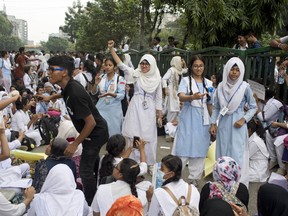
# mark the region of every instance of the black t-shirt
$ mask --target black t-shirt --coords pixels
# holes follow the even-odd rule
[[[108,140],[108,128],[106,120],[102,117],[93,103],[89,95],[81,84],[73,79],[70,79],[65,88],[62,92],[63,98],[66,105],[67,110],[74,125],[79,134],[83,128],[85,124],[84,120],[88,115],[92,114],[96,122],[96,125],[88,137],[91,138],[95,138],[103,144]]]

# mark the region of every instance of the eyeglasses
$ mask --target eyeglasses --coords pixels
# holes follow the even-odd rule
[[[144,61],[139,64],[142,66],[150,66],[150,64],[148,62],[144,62]]]
[[[199,68],[200,69],[204,68],[204,65],[194,65],[192,66],[194,69],[198,69]]]
[[[49,66],[48,71],[52,73],[55,71],[63,71],[66,69],[62,68],[58,68],[50,67]]]

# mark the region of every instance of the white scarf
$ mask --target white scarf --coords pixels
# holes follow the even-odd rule
[[[138,67],[134,72],[133,76],[135,77],[139,77],[140,85],[140,86],[145,92],[149,93],[153,93],[157,88],[161,82],[161,78],[160,74],[155,58],[150,54],[146,54],[144,55],[143,55],[138,65]],[[140,63],[144,60],[146,60],[150,65],[150,69],[149,71],[145,73],[141,72],[141,70]]]
[[[218,85],[217,92],[219,100],[220,107],[221,109],[227,106],[228,110],[227,114],[230,115],[238,108],[241,102],[244,95],[246,89],[249,84],[243,80],[244,75],[245,71],[245,67],[243,63],[240,58],[236,57],[232,57],[234,58],[229,59],[224,68],[223,73],[223,81]],[[229,77],[229,73],[231,69],[235,64],[239,67],[240,73],[240,75],[238,79],[234,81],[231,81]],[[229,99],[231,101],[228,103]]]
[[[41,190],[40,193],[35,195],[31,205],[33,205],[35,209],[36,215],[55,216],[83,216],[84,202],[85,200],[83,192],[79,190],[76,190],[76,185],[75,180],[73,174],[71,170],[67,165],[63,164],[58,164],[52,168],[49,172]],[[29,216],[29,210],[28,213]]]
[[[178,99],[177,92],[178,94],[179,78],[182,74],[183,69],[182,68],[181,58],[180,56],[176,56],[174,57],[173,57],[170,63],[172,72],[173,80],[172,79],[174,89],[173,90],[173,95],[175,99]]]

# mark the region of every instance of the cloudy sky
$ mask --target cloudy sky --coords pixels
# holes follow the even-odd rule
[[[76,0],[0,0],[0,10],[3,10],[3,3],[6,7],[6,13],[9,15],[14,15],[18,19],[22,19],[28,21],[28,40],[34,40],[34,43],[41,41],[47,41],[49,33],[57,33],[60,26],[64,24],[65,14],[68,7],[73,5]],[[80,0],[81,4],[84,5],[89,1],[87,0]]]

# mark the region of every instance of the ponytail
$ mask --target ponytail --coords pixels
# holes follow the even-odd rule
[[[206,95],[207,99],[207,101],[208,103],[211,99],[211,97],[210,97],[208,89],[206,85],[204,75],[202,78],[203,86],[204,90],[205,89],[208,94]]]
[[[108,153],[109,154],[106,154],[102,160],[101,167],[99,171],[99,179],[100,181],[98,182],[101,182],[101,179],[110,175],[113,173],[114,165],[113,167],[114,156]]]

